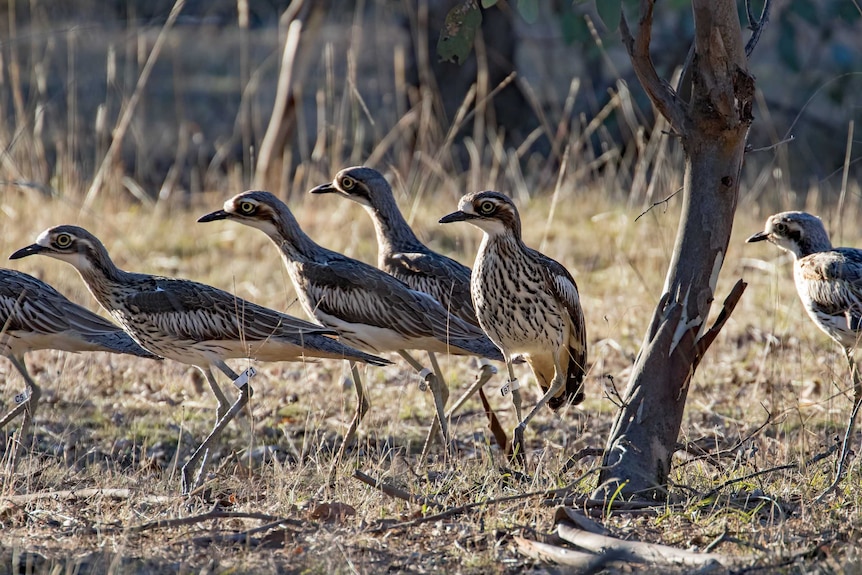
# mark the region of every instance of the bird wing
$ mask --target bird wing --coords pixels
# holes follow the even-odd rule
[[[51,286],[31,276],[12,270],[2,270],[0,277],[0,330],[25,331],[46,335],[66,333],[76,335],[80,340],[80,350],[98,350],[124,353],[153,358],[159,357],[140,347],[116,324],[71,301]],[[57,341],[61,348],[78,346],[69,338]]]
[[[336,335],[334,331],[298,318],[252,303],[220,289],[190,281],[167,278],[153,278],[148,282],[141,285],[139,290],[126,296],[125,303],[134,313],[145,315],[161,329],[176,336],[196,341],[244,339],[250,341],[261,341],[273,337],[287,338],[292,341],[300,341],[302,334]]]
[[[805,281],[798,284],[799,289],[805,291],[815,311],[834,316],[847,315],[850,328],[858,331],[862,326],[862,250],[847,248],[839,248],[828,251],[815,253],[798,260],[799,272]]]
[[[554,296],[565,308],[571,321],[572,327],[569,343],[569,353],[576,367],[569,366],[569,377],[575,376],[578,380],[582,379],[586,369],[587,353],[586,331],[584,318],[576,282],[567,269],[556,261],[534,250],[530,250],[531,254],[538,260],[544,273],[546,290]]]
[[[408,338],[435,337],[439,339],[470,338],[477,336],[477,329],[447,313],[438,302],[428,295],[409,288],[406,284],[374,267],[352,259],[331,259],[326,262],[305,262],[301,264],[301,276],[306,280],[303,286],[311,301],[311,305],[322,312],[350,323],[364,324],[390,329]]]
[[[471,269],[450,258],[434,253],[402,252],[392,254],[384,260],[384,271],[396,277],[415,290],[428,294],[437,300],[450,313],[477,327],[478,321],[473,307],[470,290]]]

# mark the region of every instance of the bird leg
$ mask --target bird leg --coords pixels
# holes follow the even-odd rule
[[[445,404],[448,397],[448,388],[443,380],[435,357],[429,353],[432,365],[435,369],[434,373],[424,367],[405,350],[399,350],[398,353],[403,358],[411,365],[428,384],[431,389],[434,398],[436,413],[441,435],[446,450],[448,453],[450,443],[446,416],[445,411]]]
[[[843,439],[835,477],[833,481],[830,485],[821,495],[817,497],[816,501],[821,502],[830,493],[835,490],[840,482],[844,473],[845,464],[849,449],[849,445],[854,428],[857,415],[862,404],[862,377],[859,372],[858,368],[853,357],[853,350],[850,348],[845,348],[845,353],[849,366],[854,388],[854,401],[853,406]]]
[[[29,375],[23,358],[9,356],[10,360],[22,376],[27,386],[25,393],[17,396],[18,405],[3,417],[0,421],[0,430],[12,420],[23,412],[23,419],[21,428],[13,440],[16,444],[12,454],[11,465],[12,471],[15,468],[22,445],[28,435],[41,394],[41,389]]]
[[[543,396],[539,400],[530,412],[526,416],[514,429],[513,434],[516,439],[515,445],[523,448],[523,435],[527,426],[532,419],[541,408],[543,406],[562,389],[564,382],[561,364],[558,354],[555,354],[554,358],[555,370],[555,374],[550,386]]]
[[[205,369],[199,368],[203,373],[213,393],[216,397],[218,404],[216,421],[220,420],[227,412],[231,405],[209,368]],[[219,366],[223,371],[227,368],[226,375],[228,372],[232,375],[228,375],[233,380],[237,379],[238,375],[225,364],[222,365],[225,367]]]
[[[351,370],[357,397],[357,402],[356,411],[345,435],[340,448],[330,468],[329,477],[330,482],[334,481],[336,470],[345,453],[347,445],[354,439],[359,425],[369,408],[369,403],[364,391],[357,364],[351,361],[350,366]]]
[[[523,438],[523,429],[520,424],[522,417],[522,399],[517,378],[515,377],[514,372],[512,358],[507,356],[506,361],[507,369],[509,378],[505,384],[503,389],[512,393],[512,400],[516,413],[517,420],[519,421],[519,425],[515,427],[513,434],[511,459],[519,462],[522,466],[526,466],[525,449]]]
[[[250,368],[242,375],[238,375],[221,361],[217,366],[237,383],[240,391],[240,395],[230,408],[219,418],[212,430],[181,469],[182,479],[182,494],[187,495],[201,484],[204,471],[209,458],[209,446],[220,434],[227,425],[245,406],[254,393],[247,379],[256,373]],[[201,459],[203,460],[192,482],[189,478],[190,473]],[[209,369],[204,372],[209,374],[209,379],[215,380]]]
[[[461,408],[466,401],[482,388],[487,381],[497,373],[497,369],[488,361],[483,358],[480,361],[480,370],[474,382],[455,402],[446,412],[445,415],[447,422],[457,410]],[[426,459],[433,436],[437,434],[439,429],[439,423],[436,418],[426,437],[421,456],[422,462]]]

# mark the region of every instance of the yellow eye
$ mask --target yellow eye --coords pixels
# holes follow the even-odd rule
[[[244,214],[251,214],[255,212],[256,207],[254,203],[248,201],[244,201],[239,204],[239,211]]]
[[[65,248],[69,247],[72,243],[72,236],[66,233],[62,233],[57,235],[54,241],[55,245],[61,248]]]
[[[346,176],[341,179],[341,187],[346,191],[350,190],[354,187],[356,183],[354,179]]]
[[[773,229],[776,233],[783,234],[787,232],[787,225],[781,222],[777,222],[779,223],[774,224]]]
[[[491,201],[483,201],[479,206],[479,212],[487,215],[493,213],[495,209],[495,204]]]

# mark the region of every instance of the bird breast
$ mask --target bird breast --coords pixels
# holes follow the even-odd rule
[[[477,256],[471,281],[471,293],[475,309],[481,326],[491,340],[510,355],[514,353],[537,353],[560,348],[565,332],[565,322],[555,298],[545,289],[545,281],[541,269],[530,261],[527,256],[509,244],[491,244]]]

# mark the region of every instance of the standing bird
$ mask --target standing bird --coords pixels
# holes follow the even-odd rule
[[[400,212],[389,183],[378,171],[367,167],[351,167],[339,171],[332,182],[313,188],[309,193],[316,194],[335,193],[356,202],[364,207],[374,223],[378,246],[378,268],[406,283],[411,288],[431,295],[450,313],[477,327],[479,323],[474,310],[470,292],[470,269],[456,261],[431,250],[420,241]],[[496,370],[491,364],[481,359],[479,373],[474,383],[447,412],[447,418],[492,377]]]
[[[480,325],[488,336],[502,351],[506,359],[513,399],[519,423],[513,433],[517,456],[524,461],[523,433],[529,422],[544,403],[556,411],[566,403],[578,404],[584,399],[583,386],[587,357],[586,332],[577,286],[571,275],[561,264],[526,246],[522,240],[519,214],[512,200],[499,192],[483,191],[466,195],[459,201],[459,210],[440,219],[440,223],[466,221],[480,228],[484,233],[471,276],[471,295]],[[528,362],[544,394],[525,418],[521,418],[521,399],[512,365],[512,356],[520,353]]]
[[[27,389],[16,397],[17,406],[4,416],[0,422],[0,430],[17,416],[23,413],[22,427],[18,435],[19,447],[26,436],[33,419],[41,394],[41,389],[28,373],[23,355],[31,350],[54,349],[73,352],[98,351],[129,354],[152,359],[162,359],[141,347],[118,326],[66,298],[51,286],[29,275],[9,269],[0,269],[0,353],[9,359],[25,380]]]
[[[233,358],[252,358],[262,361],[303,361],[306,357],[346,359],[380,365],[389,364],[386,360],[353,349],[329,337],[336,332],[303,320],[251,303],[219,289],[193,281],[127,272],[116,267],[102,243],[88,231],[76,226],[65,225],[47,229],[39,235],[35,243],[12,254],[11,260],[37,254],[43,254],[69,263],[75,267],[95,298],[141,346],[161,356],[197,367],[203,373],[218,401],[217,420],[212,431],[186,463],[182,469],[183,492],[187,493],[199,484],[208,456],[208,447],[248,401],[252,393],[249,383],[253,368],[238,376],[224,361]],[[213,366],[222,371],[240,390],[239,398],[231,406],[213,375]],[[193,483],[189,481],[189,473],[202,456],[203,461]]]
[[[849,366],[854,385],[854,405],[845,435],[835,481],[823,495],[828,493],[837,486],[842,474],[849,440],[862,399],[862,381],[853,355],[862,335],[862,250],[843,247],[834,248],[820,218],[804,212],[790,211],[772,215],[767,219],[764,230],[753,235],[747,239],[748,243],[767,241],[794,255],[794,277],[798,295],[808,315],[821,330],[842,346]]]
[[[222,209],[201,217],[200,222],[228,219],[262,230],[278,246],[301,303],[306,312],[324,325],[337,330],[344,341],[358,348],[375,353],[396,351],[430,384],[443,440],[448,452],[449,440],[444,409],[447,390],[439,366],[432,355],[433,374],[410,355],[407,350],[418,349],[434,352],[476,355],[501,360],[501,354],[479,329],[450,314],[435,300],[426,294],[410,289],[406,284],[374,267],[320,246],[304,233],[288,207],[272,194],[262,191],[247,191],[227,200]],[[339,460],[368,407],[362,385],[358,378],[355,383],[358,402],[356,413],[335,462]]]

